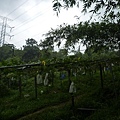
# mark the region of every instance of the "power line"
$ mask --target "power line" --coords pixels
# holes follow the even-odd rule
[[[5,42],[5,37],[6,35],[11,36],[7,33],[6,32],[6,28],[11,26],[7,25],[7,21],[11,21],[12,20],[6,17],[0,16],[1,19],[3,20],[1,33],[0,42],[0,46],[3,46]]]
[[[16,8],[7,15],[7,17],[18,9],[22,6],[27,2],[29,1],[27,0],[21,4]]]
[[[33,27],[34,25],[30,26],[29,28],[25,29],[24,30],[19,32],[15,34],[15,36],[29,29]]]
[[[28,23],[31,22],[37,18],[45,13],[49,10],[49,8],[43,13],[36,14],[36,16],[30,19],[28,19],[22,22],[23,23],[16,26],[19,26],[15,28],[14,31],[19,28]]]
[[[44,30],[44,31],[36,34],[31,37],[32,38],[41,34],[45,32],[47,30]],[[21,39],[13,44],[21,43],[20,42],[24,40],[21,38],[19,38]]]
[[[37,3],[32,7],[28,10],[24,12],[15,18],[14,17],[13,21],[17,19],[32,9],[37,6],[42,2],[40,1],[41,2]]]
[[[40,1],[38,5],[38,3],[25,12],[20,15],[13,20],[13,21],[27,12],[40,4],[41,3]],[[11,14],[23,5],[27,2],[28,2],[28,0],[26,1],[20,5],[15,9],[7,15],[7,16]],[[13,37],[15,35],[10,36],[12,35],[7,34],[10,38],[10,40],[12,36]],[[40,16],[41,14],[39,16],[35,17],[36,18]],[[33,21],[34,19],[34,18],[32,19]],[[25,30],[24,29],[24,31],[25,31]]]
[[[10,28],[10,33],[12,29],[13,28],[15,27],[10,27],[7,23],[7,21],[12,21],[12,20],[6,17],[0,16],[0,17],[3,21],[4,22],[0,25],[2,26],[1,31],[0,42],[0,46],[4,45],[6,41],[5,40],[5,36],[9,36],[11,40],[11,38],[15,35],[11,35],[7,33],[6,34],[6,29],[7,27]],[[27,2],[29,0],[26,0],[26,1],[19,5],[19,6],[9,13],[8,13],[7,17],[8,16],[14,12]]]
[[[42,33],[43,33],[47,30],[42,31],[44,32],[40,32],[36,34],[31,37],[32,38],[41,34]],[[19,42],[15,42],[15,44],[20,42],[22,40],[17,41]],[[21,39],[22,39],[22,38],[21,37]]]
[[[29,29],[30,27],[31,29],[34,25],[30,26],[29,28],[25,29],[24,30],[17,33],[14,35],[17,35]],[[43,14],[39,14],[39,15],[32,19],[33,20],[34,20]],[[31,22],[31,21],[32,20],[28,21]],[[21,27],[20,25],[19,29]],[[14,32],[16,30],[15,28]],[[44,21],[43,20],[43,22],[44,22]],[[28,23],[28,22],[27,21],[27,23]],[[22,24],[22,26],[23,26],[23,25]],[[18,28],[17,27],[17,29],[18,29]]]
[[[43,14],[46,12],[43,13],[38,15],[38,16],[35,17],[34,18],[30,19],[29,23],[31,20],[35,20],[37,17],[41,16]],[[19,34],[25,31],[34,26],[32,26],[28,28],[23,31],[20,32],[18,33],[13,36],[16,36],[17,34]],[[37,34],[36,34],[32,36],[36,36],[36,35],[39,35],[40,33],[43,33],[44,31]],[[20,41],[16,42],[14,44],[21,42],[21,40]],[[48,11],[49,10],[49,7],[48,10],[45,11]],[[21,38],[21,39],[23,39]]]
[[[47,30],[42,31],[44,32],[40,32],[32,36],[33,37],[40,35],[40,34],[45,32]]]

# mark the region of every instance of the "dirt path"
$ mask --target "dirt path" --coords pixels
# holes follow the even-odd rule
[[[71,104],[71,100],[67,101],[66,102],[55,105],[46,107],[39,110],[35,112],[29,114],[18,119],[16,120],[25,120],[26,118],[30,118],[32,116],[36,114],[39,114],[43,112],[48,109],[52,109],[51,108],[53,109],[61,107],[65,107],[63,106]],[[75,96],[75,101],[79,99],[80,97],[81,96],[77,96],[76,98]]]

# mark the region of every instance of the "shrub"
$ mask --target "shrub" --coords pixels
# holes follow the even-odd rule
[[[8,86],[5,86],[1,81],[0,86],[0,97],[3,97],[10,94],[10,90],[6,87]]]

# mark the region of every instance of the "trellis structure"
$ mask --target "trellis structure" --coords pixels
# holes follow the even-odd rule
[[[101,85],[102,89],[104,85],[103,76],[103,68],[107,66],[105,65],[109,65],[111,68],[111,72],[113,73],[112,69],[112,65],[111,64],[115,65],[120,66],[120,57],[115,58],[102,60],[88,61],[90,60],[84,61],[80,61],[80,60],[73,62],[69,61],[67,62],[58,62],[50,63],[45,65],[43,62],[34,64],[17,65],[13,66],[4,66],[0,67],[0,79],[3,74],[7,74],[11,72],[16,72],[19,76],[19,90],[20,96],[21,98],[22,88],[21,89],[22,84],[21,75],[26,71],[24,70],[29,70],[32,74],[34,77],[35,94],[36,99],[37,97],[37,81],[36,79],[37,71],[43,71],[47,70],[49,71],[51,69],[56,69],[61,71],[64,70],[68,72],[68,76],[69,84],[70,86],[71,80],[71,69],[76,69],[76,70],[81,67],[86,67],[87,70],[88,66],[97,66],[100,71],[100,75]]]

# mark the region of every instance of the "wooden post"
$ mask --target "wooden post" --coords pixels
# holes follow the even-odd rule
[[[99,64],[100,68],[100,73],[101,85],[101,86],[103,90],[103,77],[102,68],[101,64]]]
[[[68,75],[69,87],[71,83],[70,75],[71,77],[71,70],[69,68],[68,73]]]
[[[53,70],[52,77],[52,86],[54,86],[54,72]]]
[[[60,78],[61,88],[62,90],[62,81],[63,81],[62,77],[62,73],[60,71]]]
[[[8,82],[8,88],[11,88],[11,79],[9,77]]]
[[[72,101],[72,109],[74,109],[74,95],[75,94],[71,93]]]
[[[0,83],[2,83],[1,71],[1,68],[0,71]]]
[[[75,79],[77,82],[77,67],[75,70]]]
[[[54,86],[54,71],[50,71],[50,77],[49,77],[51,85]]]
[[[19,95],[21,99],[22,93],[21,84],[22,86],[21,75],[19,78]]]
[[[37,98],[37,82],[36,75],[34,80],[35,84],[35,98]]]
[[[112,76],[113,86],[114,84],[113,88],[114,86],[114,91],[116,99],[117,99],[117,94],[115,84],[115,77],[113,71],[111,63],[112,64],[111,62],[110,67],[110,71]]]
[[[106,76],[105,69],[105,65],[103,68],[103,78],[106,79],[105,76]]]

